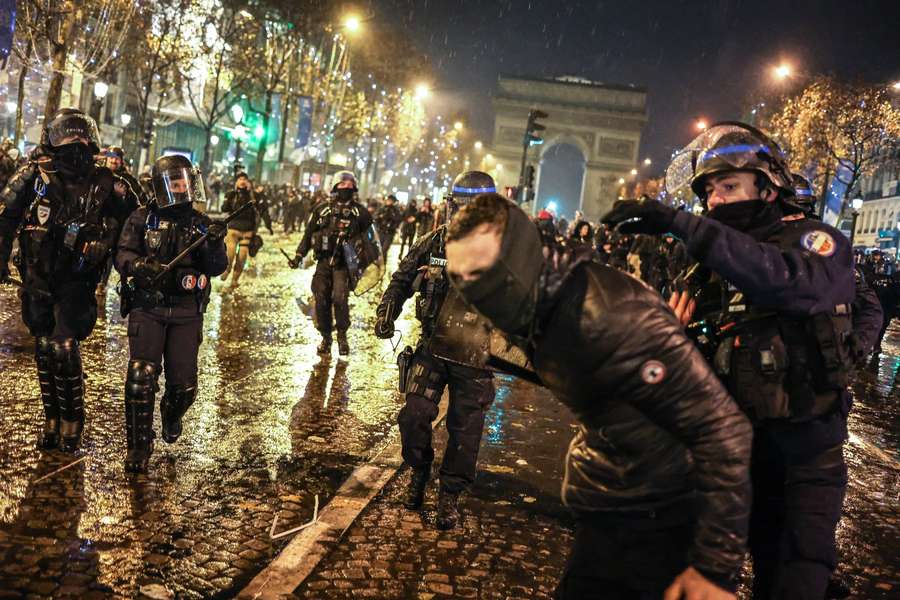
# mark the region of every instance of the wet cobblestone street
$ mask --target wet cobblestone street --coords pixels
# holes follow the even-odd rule
[[[175,445],[157,441],[148,476],[126,477],[122,463],[125,452],[123,385],[128,352],[125,321],[118,316],[118,296],[109,289],[95,332],[82,346],[86,373],[86,425],[83,449],[78,456],[36,450],[43,417],[32,355],[34,343],[19,319],[19,305],[11,287],[0,287],[0,584],[0,598],[232,598],[290,542],[290,537],[271,540],[270,531],[276,514],[280,532],[310,520],[316,496],[323,508],[352,471],[388,445],[400,406],[392,344],[370,335],[378,289],[352,301],[351,357],[322,359],[314,351],[320,338],[296,302],[308,298],[312,269],[290,271],[277,248],[293,253],[298,236],[264,236],[266,244],[233,293],[217,280],[205,322],[200,358],[200,396],[185,418],[184,434]],[[543,390],[507,377],[500,377],[497,398],[488,415],[476,483],[462,501],[464,524],[453,532],[438,532],[433,524],[438,484],[432,481],[422,515],[403,509],[399,503],[410,474],[401,469],[291,596],[295,598],[549,598],[564,565],[572,537],[572,521],[558,498],[564,457],[572,432],[573,417]],[[852,599],[900,598],[900,329],[893,328],[885,343],[885,353],[859,373],[852,387],[856,396],[846,453],[851,479],[840,527],[841,574],[852,589]],[[403,333],[401,345],[414,343],[416,332],[410,302],[397,326]],[[447,433],[441,423],[436,433],[437,456],[442,455]],[[55,473],[81,457],[81,462]]]

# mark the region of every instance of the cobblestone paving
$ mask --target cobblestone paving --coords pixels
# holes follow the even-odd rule
[[[542,391],[524,383],[504,378],[499,380],[497,398],[489,414],[479,462],[479,474],[470,494],[462,497],[464,521],[455,531],[441,532],[434,525],[438,481],[431,482],[423,512],[408,511],[400,505],[409,478],[409,469],[403,469],[371,504],[312,575],[293,594],[298,598],[430,598],[533,599],[550,598],[563,566],[572,537],[571,522],[559,500],[562,462],[571,434],[572,416]],[[436,437],[437,456],[441,457],[447,434],[442,425]]]
[[[19,304],[7,286],[0,287],[0,449],[0,597],[130,597],[229,598],[278,553],[288,539],[269,540],[269,529],[277,513],[279,532],[309,520],[317,493],[323,506],[352,469],[379,448],[399,409],[390,345],[369,335],[373,297],[357,298],[350,340],[355,350],[352,361],[319,359],[314,352],[319,339],[308,318],[299,312],[295,296],[307,297],[312,270],[289,271],[275,243],[293,252],[299,237],[266,238],[266,245],[235,292],[223,294],[218,281],[207,316],[200,358],[200,397],[185,418],[185,435],[171,447],[158,440],[148,477],[127,478],[122,467],[125,441],[122,391],[127,355],[126,325],[118,316],[117,295],[110,290],[93,336],[83,345],[87,382],[84,461],[43,480],[39,478],[75,460],[59,452],[41,453],[34,447],[43,420],[32,356],[33,342],[19,321]],[[398,325],[412,335],[410,321]]]

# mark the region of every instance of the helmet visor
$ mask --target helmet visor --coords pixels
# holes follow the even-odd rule
[[[195,168],[178,167],[164,170],[156,174],[153,179],[154,195],[158,209],[180,204],[207,203],[205,191],[199,169]]]
[[[47,133],[50,144],[55,147],[77,142],[81,142],[99,148],[100,142],[99,132],[96,123],[93,118],[82,114],[68,114],[59,117],[51,121],[47,126]]]
[[[764,165],[768,171],[769,157],[784,158],[781,150],[749,129],[735,125],[724,124],[711,127],[696,137],[692,142],[676,153],[667,170],[666,177],[666,189],[670,194],[685,193],[698,173],[713,172],[724,168],[739,170],[759,169]]]

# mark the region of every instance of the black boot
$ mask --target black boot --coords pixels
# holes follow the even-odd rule
[[[451,493],[441,489],[439,496],[436,522],[437,528],[441,530],[450,530],[455,528],[460,518],[458,506],[459,493]]]
[[[181,419],[196,399],[197,391],[197,386],[174,385],[170,386],[167,384],[165,393],[160,404],[162,427],[162,439],[168,443],[174,443],[182,433],[182,424]]]
[[[135,360],[129,363],[125,389],[125,410],[127,451],[124,468],[127,473],[145,473],[148,468],[149,460],[153,450],[153,439],[155,435],[152,427],[153,413],[159,367],[153,363],[147,361]]]
[[[423,467],[413,468],[410,481],[404,501],[404,505],[407,509],[414,510],[421,508],[424,500],[426,488],[430,477],[430,464]]]
[[[48,450],[57,448],[60,442],[59,423],[59,407],[55,384],[52,373],[52,357],[50,340],[46,337],[38,337],[36,341],[35,356],[42,402],[45,416],[43,432],[39,447]]]
[[[347,337],[346,331],[338,331],[337,338],[339,353],[342,356],[346,356],[350,354],[350,349]]]
[[[52,355],[53,377],[59,409],[59,417],[60,449],[69,453],[75,452],[80,446],[84,423],[84,400],[82,363],[79,350],[78,343],[75,339],[54,340],[50,343]]]
[[[322,340],[319,345],[316,352],[320,355],[330,355],[331,351],[332,339],[330,334],[326,335],[323,335]]]

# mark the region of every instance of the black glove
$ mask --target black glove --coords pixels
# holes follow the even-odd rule
[[[147,289],[152,289],[156,284],[155,280],[158,275],[164,271],[163,266],[155,257],[143,257],[135,260],[132,265],[131,270],[131,274],[134,278],[138,286]]]
[[[227,223],[222,220],[212,220],[208,226],[207,233],[207,240],[211,242],[217,242],[223,240],[227,233]]]
[[[298,269],[302,263],[303,257],[297,253],[293,259],[289,259],[288,262],[289,266],[293,269]]]
[[[659,234],[669,231],[677,211],[655,200],[649,199],[641,200],[624,200],[615,202],[611,211],[602,217],[601,221],[612,227],[617,227],[617,231],[628,234],[636,233],[643,234]]]
[[[109,251],[109,244],[102,240],[94,240],[85,243],[82,253],[87,263],[94,265],[98,265],[106,259]]]
[[[376,336],[381,339],[391,339],[393,336],[395,331],[393,322],[386,319],[385,315],[379,315],[376,320],[374,331]]]

